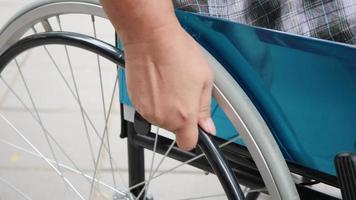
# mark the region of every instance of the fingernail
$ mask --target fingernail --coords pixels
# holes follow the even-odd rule
[[[213,120],[210,118],[207,119],[203,122],[204,130],[213,135],[216,135],[216,130]]]

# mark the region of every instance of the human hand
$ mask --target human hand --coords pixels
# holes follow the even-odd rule
[[[153,124],[166,129],[175,133],[178,146],[185,150],[190,150],[196,146],[198,138],[198,125],[208,133],[215,134],[215,127],[210,115],[211,94],[213,82],[213,73],[211,67],[203,54],[201,49],[193,39],[177,24],[171,24],[158,28],[149,34],[145,40],[135,41],[124,41],[125,56],[126,62],[126,77],[129,94],[133,104],[138,112],[147,120]]]

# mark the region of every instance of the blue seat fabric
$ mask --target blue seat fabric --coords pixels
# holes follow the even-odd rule
[[[287,160],[335,176],[333,161],[335,154],[342,152],[356,152],[356,48],[348,45],[327,41],[288,34],[270,30],[240,24],[176,10],[176,15],[185,29],[224,66],[245,91],[257,108],[267,123]],[[217,125],[217,133],[220,138],[229,139],[237,134],[235,130],[219,106],[213,100],[212,105],[212,112],[213,118]],[[120,102],[131,105],[126,89],[124,71],[120,69]]]

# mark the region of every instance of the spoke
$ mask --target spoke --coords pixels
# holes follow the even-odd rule
[[[9,90],[22,105],[36,122],[39,124],[40,124],[40,122],[32,112],[28,106],[23,102],[19,96],[9,85],[0,75],[0,78],[2,81],[6,86]],[[80,169],[69,155],[64,149],[58,142],[50,132],[45,128],[44,129],[44,130],[57,147],[71,163],[79,172],[80,170]]]
[[[9,85],[0,75],[0,78],[5,85],[9,90],[22,105],[35,121],[39,124],[40,124],[40,122],[32,112],[28,106],[23,102],[19,96]],[[45,128],[44,129],[50,138],[59,149],[65,156],[73,165],[78,171],[79,169],[79,168],[66,152],[60,144],[59,146],[59,144],[52,134]]]
[[[79,103],[78,99],[74,92],[70,86],[68,82],[65,78],[62,72],[59,68],[57,64],[54,59],[49,52],[48,48],[45,45],[44,48],[47,53],[47,54],[50,58],[55,67],[56,67],[57,71],[60,75],[62,79],[65,83],[67,87],[71,93],[73,97],[81,107],[82,110],[91,127],[94,131],[97,137],[101,140],[102,138],[102,136],[100,136],[99,132],[95,126],[93,122],[84,108]],[[104,147],[107,152],[108,150],[108,148],[105,144]],[[117,81],[117,77],[115,81],[116,83]]]
[[[142,195],[144,192],[148,183],[149,182],[146,182],[144,187],[143,187],[138,195],[138,196],[134,199],[139,200]],[[145,196],[144,199],[146,198]]]
[[[99,157],[101,154],[103,145],[106,150],[108,153],[108,148],[103,142],[106,134],[105,133],[100,136],[96,128],[90,119],[86,111],[85,110],[79,102],[77,97],[74,93],[69,84],[65,78],[63,74],[60,70],[57,64],[54,59],[51,55],[47,47],[45,45],[44,48],[57,70],[60,74],[62,78],[66,84],[68,88],[71,92],[73,97],[77,100],[78,103],[81,107],[85,116],[90,123],[96,134],[100,139],[101,142],[97,159],[94,161],[95,165],[94,176],[93,176],[95,180],[95,178],[97,170]],[[110,104],[108,118],[106,119],[104,131],[107,127],[107,125],[109,117],[111,113],[111,109],[113,101],[114,95],[114,93],[113,93]],[[92,196],[94,182],[93,180],[91,184],[90,197]],[[117,76],[115,80],[114,91],[117,86],[117,80],[118,82]],[[112,159],[111,155],[110,156]]]
[[[49,137],[45,127],[39,113],[36,105],[32,96],[27,82],[26,81],[22,71],[16,58],[14,60],[18,70],[21,78],[26,90],[27,94],[30,99],[32,105],[38,120],[38,122],[42,129],[42,132],[45,138],[48,145],[49,145],[50,151],[56,163],[56,165],[59,171],[61,171],[61,170],[58,164],[58,160],[54,152],[53,146],[52,145],[49,139]],[[65,183],[66,189],[68,189],[66,184]],[[60,177],[63,179],[63,176]]]
[[[57,141],[50,132],[46,129],[45,130],[46,132],[50,138],[59,149],[70,162],[78,172],[79,170],[85,179],[87,175],[85,175],[71,158],[65,150],[61,147]],[[0,78],[5,85],[9,90],[22,105],[31,116],[38,124],[40,123],[39,121],[29,108],[21,99],[18,94],[14,91],[4,79],[3,79],[1,75]],[[126,187],[128,186],[124,185],[125,188],[128,188]],[[90,183],[91,183],[89,180],[87,181]],[[120,177],[123,179],[121,176]],[[90,180],[92,180],[91,178]]]
[[[68,66],[69,66],[71,74],[73,84],[74,84],[75,93],[77,97],[78,103],[80,108],[82,121],[84,126],[85,133],[87,138],[88,146],[89,144],[89,149],[93,164],[94,167],[95,165],[95,161],[93,148],[91,140],[89,134],[87,122],[84,115],[83,108],[79,92],[76,79],[74,73],[72,63],[69,54],[67,45],[64,45],[65,52]],[[62,26],[62,24],[59,16],[56,16],[57,22],[61,31],[63,31]]]
[[[103,86],[102,77],[101,63],[100,58],[98,54],[96,54],[97,63],[99,76],[100,85],[101,95],[102,104],[103,110],[103,114],[104,120],[105,122],[106,114],[107,116],[106,111],[105,98]],[[108,151],[110,164],[111,168],[111,172],[113,180],[114,186],[117,187],[115,175],[113,169],[113,165],[112,161],[110,143],[109,138],[109,134],[107,126],[106,126],[105,130],[107,138]],[[97,31],[95,21],[95,16],[91,15],[92,24],[94,37],[97,38]]]
[[[106,131],[107,127],[110,116],[114,98],[114,93],[113,91],[110,102],[108,115],[105,118],[105,125],[104,130],[102,136],[103,134],[101,141],[97,158],[96,159],[96,164],[95,166],[93,178],[95,179],[96,177],[98,165],[100,160],[100,156],[103,148],[104,139],[106,134],[105,129]],[[92,197],[93,191],[94,181],[92,181],[91,186],[89,198],[90,200]],[[115,81],[114,92],[116,89],[116,87],[118,82],[117,77]]]
[[[153,166],[155,159],[157,144],[158,141],[159,129],[158,129],[156,134],[155,137],[153,152],[153,154],[151,162],[150,170],[149,174],[149,178],[152,178],[152,172]],[[150,181],[151,180],[149,180],[148,185]]]
[[[127,194],[123,192],[118,190],[117,189],[102,181],[97,179],[95,179],[91,176],[79,170],[63,164],[62,163],[58,163],[61,167],[62,168],[74,173],[81,175],[89,181],[93,181],[93,180],[97,183],[109,189],[122,195],[123,195]],[[12,147],[23,152],[36,157],[40,158],[42,157],[38,154],[34,152],[24,148],[16,145],[4,140],[0,139],[0,143],[2,143],[4,144]],[[55,163],[56,162],[52,160],[47,158],[51,163]]]
[[[207,195],[203,196],[195,197],[180,199],[178,200],[190,200],[205,199],[209,199],[219,197],[226,197],[226,194],[223,193],[221,194]]]
[[[159,175],[154,175],[152,178],[152,180],[157,178],[163,175],[171,172],[179,168],[196,160],[205,156],[204,155],[203,152],[195,157],[188,160],[180,164],[165,171],[158,174]],[[220,147],[218,148],[222,148],[228,145],[241,139],[243,138],[239,135],[238,135],[232,138],[228,141],[218,146]],[[131,190],[143,185],[147,183],[147,180],[140,182],[135,185],[130,187],[129,190]]]
[[[60,75],[66,86],[70,92],[72,96],[77,102],[78,104],[81,108],[85,116],[89,123],[89,124],[94,131],[95,135],[101,140],[103,139],[93,122],[84,108],[79,103],[78,98],[63,74],[54,58],[51,54],[49,50],[46,45],[42,47],[44,48],[44,49],[49,58],[50,58],[51,62],[56,69],[57,71]],[[115,166],[118,166],[112,157],[110,154],[110,158],[113,162]],[[116,76],[114,89],[117,85],[118,77]],[[107,145],[104,144],[104,148],[107,152],[109,151]],[[37,33],[35,27],[32,27],[33,32],[36,33]],[[127,186],[123,184],[126,188],[127,188]]]
[[[156,168],[155,169],[153,173],[153,176],[156,175],[156,174],[160,167],[163,163],[164,161],[168,156],[168,155],[174,146],[176,142],[177,141],[173,140],[170,146],[166,152],[163,157],[160,161]]]
[[[26,52],[26,54],[24,53],[23,57],[21,62],[19,62],[20,67],[23,68],[24,68],[23,64],[27,62],[29,57],[30,57],[33,51],[31,50],[29,50],[30,51]],[[6,90],[2,96],[1,95],[0,106],[1,106],[6,102],[8,97],[9,91],[10,90]],[[9,81],[11,86],[12,85],[18,80],[18,75],[11,77]]]
[[[46,46],[43,46],[44,49],[46,53],[49,57],[52,63],[60,75],[66,86],[70,92],[73,97],[77,102],[79,105],[77,97],[75,94],[75,93],[68,82],[64,76],[64,75],[61,70],[60,70],[58,65],[51,54]],[[93,122],[86,111],[82,106],[81,108],[82,110],[91,127],[94,131],[96,136],[101,140],[102,139],[98,131]],[[108,151],[108,147],[104,144],[104,148],[107,152]],[[32,28],[35,33],[37,32],[35,28],[33,26]],[[116,165],[114,158],[113,160],[115,165]],[[117,81],[117,76],[116,78],[116,83]]]
[[[180,164],[164,172],[162,172],[159,174],[153,177],[154,178],[156,178],[165,174],[173,171],[180,167],[190,163],[204,156],[204,153],[201,153],[201,154]],[[241,136],[237,136],[235,137],[230,140],[219,146],[219,148],[221,148],[228,145],[228,144],[232,144],[231,143],[240,139],[241,139]]]
[[[21,196],[25,199],[27,200],[31,200],[33,199],[28,196],[14,185],[9,182],[5,179],[1,177],[0,178],[0,182],[2,182],[7,185]]]
[[[40,23],[42,24],[42,28],[43,27],[45,32],[53,32],[53,29],[48,19],[49,18],[44,18],[46,19],[42,19]]]
[[[250,188],[245,187],[242,192],[245,194],[245,197],[247,193],[249,189]]]
[[[30,145],[33,150],[38,154],[39,154],[42,159],[49,164],[54,171],[59,175],[63,177],[63,179],[68,185],[75,193],[79,198],[84,200],[84,198],[79,192],[67,178],[63,176],[61,172],[42,154],[20,131],[1,113],[0,112],[0,116],[18,135],[29,145]]]
[[[153,153],[150,166],[149,177],[146,184],[145,183],[145,187],[142,188],[138,196],[137,195],[137,199],[141,199],[140,198],[143,194],[147,194],[148,190],[149,190],[149,186],[150,182],[152,179],[152,174],[153,176],[152,172],[154,171],[152,171],[155,158],[157,144],[159,131],[159,127],[155,136],[155,138],[153,152]],[[146,200],[146,196],[148,195],[145,195],[144,198],[144,200]]]
[[[128,188],[127,184],[126,184],[117,164],[113,158],[111,152],[111,150],[109,142],[110,141],[108,136],[106,137],[108,144],[107,148],[104,144],[104,149],[105,147],[107,154],[108,152],[111,168],[111,172],[114,179],[114,186],[117,187],[116,183],[116,179],[114,175],[114,166],[118,169],[118,173],[121,180],[122,184],[125,188]],[[112,91],[111,96],[110,104],[108,112],[110,112],[106,115],[108,115],[107,120],[105,116],[105,122],[104,133],[107,132],[107,134],[109,134],[108,129],[109,116],[110,116],[112,111],[112,107],[115,95],[118,88],[118,76],[116,76],[114,86]]]

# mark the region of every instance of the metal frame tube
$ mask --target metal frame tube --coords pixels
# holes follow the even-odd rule
[[[131,187],[135,185],[144,181],[145,181],[145,173],[144,152],[144,148],[141,146],[135,144],[133,138],[136,133],[134,127],[132,123],[127,123],[127,138],[128,160],[128,167],[129,183],[129,187]],[[130,191],[131,193],[137,197],[140,193],[141,191],[144,187],[144,185],[135,188]],[[145,195],[141,195],[140,199],[144,199]]]

